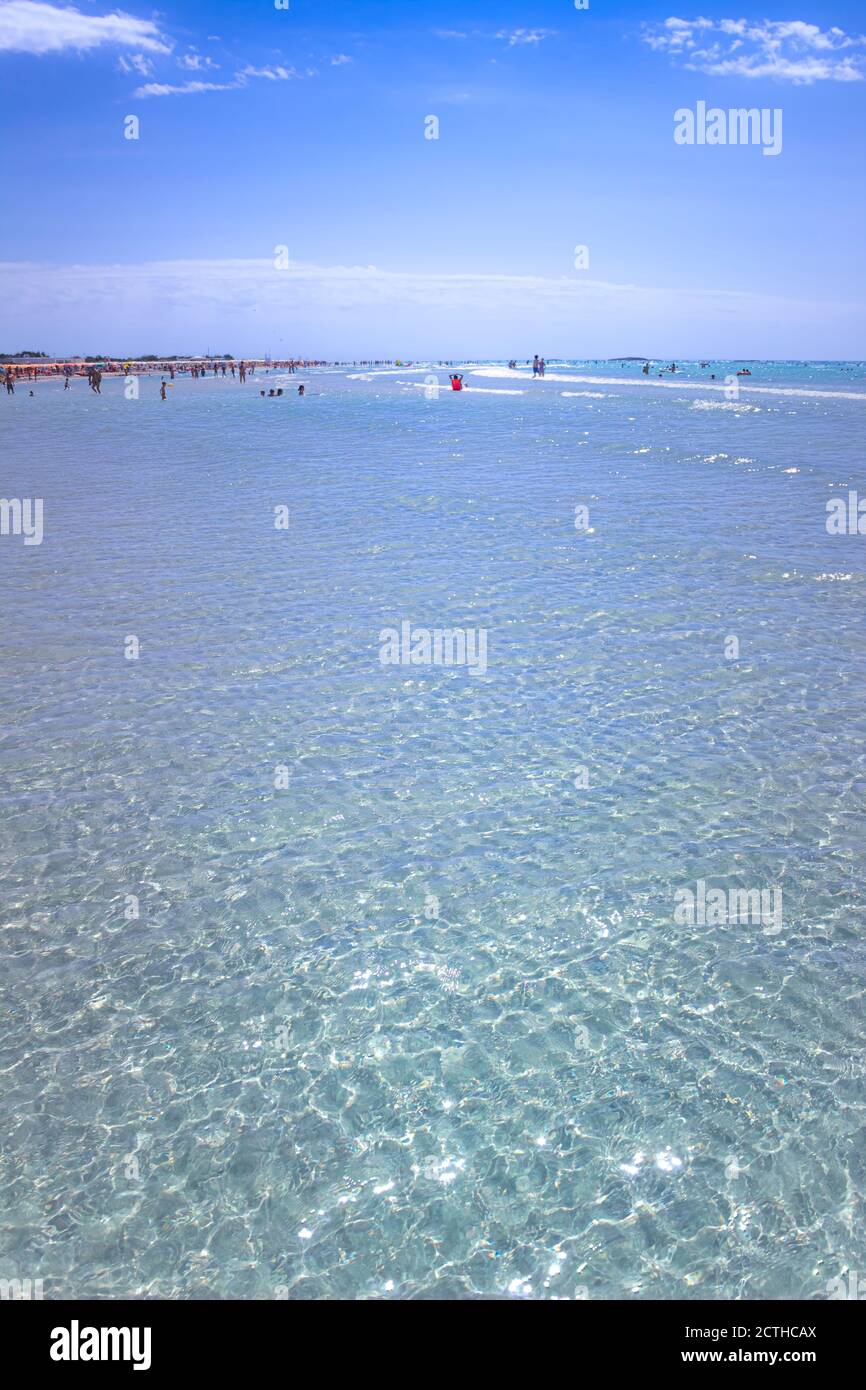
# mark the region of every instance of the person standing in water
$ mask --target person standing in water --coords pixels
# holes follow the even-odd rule
[[[459,391],[463,389],[462,385],[463,375],[461,374],[452,374],[450,377],[451,389],[454,391]]]
[[[6,371],[4,380],[6,389],[8,395],[14,394],[14,377],[11,368],[7,368]]]
[[[533,360],[533,379],[539,374],[539,358],[536,353]]]
[[[161,380],[160,391],[160,396],[163,401],[167,398],[166,382],[164,378]]]

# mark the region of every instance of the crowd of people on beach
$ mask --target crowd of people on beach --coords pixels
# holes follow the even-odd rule
[[[187,375],[191,380],[206,378],[211,371],[213,377],[223,379],[230,375],[242,384],[255,375],[257,366],[264,367],[266,372],[276,368],[294,374],[301,368],[332,365],[324,362],[295,359],[276,361],[268,359],[235,360],[231,359],[211,359],[197,360],[171,359],[161,362],[129,360],[122,362],[107,360],[98,364],[83,361],[7,363],[1,368],[7,396],[14,395],[17,384],[62,377],[65,391],[69,390],[71,380],[78,378],[85,379],[93,394],[101,395],[103,373],[128,379],[132,376],[148,376],[157,372],[161,373],[160,398],[167,400],[167,376],[172,383],[177,376]],[[277,393],[272,389],[269,395],[284,394],[281,388]],[[301,385],[297,393],[303,395],[306,389]]]
[[[71,379],[85,378],[93,394],[101,395],[103,375],[125,378],[160,374],[159,392],[161,401],[167,400],[170,387],[177,377],[188,377],[191,381],[210,377],[221,379],[232,378],[243,384],[259,370],[268,373],[273,370],[286,371],[290,376],[308,368],[388,368],[396,365],[410,367],[412,363],[386,359],[368,359],[349,361],[298,358],[280,359],[235,359],[231,357],[193,359],[189,358],[143,359],[105,359],[98,362],[75,359],[63,361],[31,360],[0,363],[7,395],[14,395],[16,384],[63,377],[64,391],[69,390]],[[260,390],[259,395],[266,398],[283,397],[282,387]],[[300,383],[296,393],[302,397],[306,394],[306,386]]]
[[[412,367],[413,363],[397,360],[328,361],[316,359],[291,358],[282,360],[218,358],[199,359],[175,358],[161,360],[156,359],[87,361],[79,359],[64,361],[33,361],[0,363],[7,395],[14,395],[16,384],[61,376],[64,380],[64,390],[68,390],[72,379],[85,377],[92,392],[100,396],[103,375],[129,377],[161,373],[160,398],[167,400],[166,374],[172,383],[177,376],[188,376],[191,380],[204,379],[211,373],[214,379],[236,378],[240,384],[255,376],[256,369],[285,371],[292,375],[303,369],[359,367],[367,368]],[[544,378],[547,364],[544,357],[535,354],[532,360],[532,378]],[[463,390],[463,373],[450,373],[452,391]],[[677,373],[680,369],[675,362],[657,369],[658,376]],[[637,358],[627,362],[642,361],[641,374],[648,376],[653,365],[650,359]],[[283,396],[283,389],[260,390],[260,396]],[[507,365],[510,370],[518,370],[518,359],[509,359]],[[736,376],[751,376],[750,368],[740,367]],[[699,363],[703,370],[711,365],[707,360]],[[305,387],[300,385],[297,394],[305,395]],[[596,358],[592,365],[606,365]],[[709,379],[716,380],[714,372]],[[453,366],[450,362],[439,365]]]
[[[195,359],[177,358],[83,360],[79,359],[48,361],[0,361],[8,393],[13,394],[15,383],[60,377],[85,378],[92,387],[94,375],[100,383],[104,374],[110,376],[169,374],[171,378],[185,375],[192,379],[232,376],[242,383],[259,368],[267,371],[277,369],[293,374],[306,369],[350,366],[381,367],[404,364],[387,361],[372,361],[334,362],[317,359],[292,358],[279,360],[270,358],[237,360],[228,357]]]
[[[92,392],[100,396],[104,374],[117,377],[146,376],[160,372],[160,398],[167,400],[167,377],[173,382],[177,376],[187,376],[190,380],[205,379],[211,372],[214,378],[236,378],[241,385],[255,375],[257,367],[269,371],[279,369],[293,375],[300,369],[338,365],[323,361],[306,359],[223,359],[189,359],[102,361],[98,363],[76,360],[46,362],[42,361],[8,362],[1,367],[7,396],[14,395],[17,384],[62,377],[65,391],[69,390],[71,380],[78,378],[85,379]],[[282,395],[284,391],[271,389],[269,395]],[[305,386],[299,386],[298,395],[305,395]]]

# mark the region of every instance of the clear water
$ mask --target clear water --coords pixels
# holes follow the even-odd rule
[[[260,399],[260,383],[178,381],[164,405],[152,379],[133,402],[108,378],[101,396],[47,382],[3,400],[4,496],[44,497],[44,543],[2,536],[2,936],[5,1006],[0,1023],[0,1276],[44,1278],[46,1297],[271,1297],[824,1298],[828,1279],[866,1266],[863,845],[866,826],[866,537],[827,534],[826,500],[865,487],[863,365],[753,366],[753,381],[795,393],[725,398],[650,386],[628,367],[621,387],[535,383],[519,395],[423,393],[423,374],[309,373],[307,398]],[[401,624],[488,629],[488,670],[380,664],[379,631]],[[785,926],[678,924],[674,896],[701,878],[712,886],[783,889]],[[515,383],[467,374],[466,384],[495,390]],[[575,530],[575,506],[588,506],[590,532]],[[289,531],[274,528],[278,506],[290,507]]]

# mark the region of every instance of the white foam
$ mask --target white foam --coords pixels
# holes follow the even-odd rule
[[[674,379],[605,377],[548,372],[543,378],[536,378],[536,383],[548,381],[595,385],[605,385],[653,387],[671,390],[704,391],[729,391],[731,386],[722,382],[716,383],[704,381],[692,382]],[[805,388],[756,386],[738,384],[738,393],[757,393],[783,396],[825,398],[866,401],[866,393],[835,390],[821,390]],[[527,379],[526,373],[507,368],[493,366],[473,369],[473,375],[491,378]]]
[[[463,386],[461,390],[465,392],[488,394],[519,395],[525,394],[522,389],[495,388],[476,388]],[[446,383],[436,385],[424,383],[406,382],[398,382],[397,384],[433,392],[446,392],[454,394],[460,394],[452,391],[450,384]]]
[[[398,376],[410,373],[424,372],[432,375],[439,371],[446,373],[453,369],[440,364],[429,363],[420,365],[406,366],[395,368],[376,368],[361,372],[346,373],[347,379],[360,380],[368,380],[380,376]],[[461,363],[457,366],[464,370],[477,368],[477,363]]]
[[[360,380],[369,380],[378,376],[402,375],[407,373],[422,372],[432,372],[433,368],[429,365],[402,367],[394,369],[378,369],[362,372],[346,374],[347,379]]]
[[[691,409],[696,410],[728,410],[736,412],[760,412],[762,408],[757,405],[744,402],[732,401],[699,400],[692,402]]]

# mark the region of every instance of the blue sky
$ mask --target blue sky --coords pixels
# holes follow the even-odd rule
[[[338,0],[292,0],[286,11],[265,0],[168,0],[158,13],[132,0],[116,11],[104,0],[80,0],[76,7],[33,0],[0,0],[0,108],[5,128],[2,348],[41,346],[50,351],[223,351],[328,356],[590,355],[864,357],[866,22],[862,4],[697,6],[592,0],[584,11],[569,0],[442,6]],[[782,109],[783,147],[776,158],[751,145],[680,146],[673,139],[674,111],[707,106]],[[589,268],[575,269],[575,246],[589,247]],[[141,122],[137,141],[123,138],[129,114]],[[425,139],[425,117],[439,120],[439,139]],[[277,246],[289,247],[288,269],[274,266]]]

